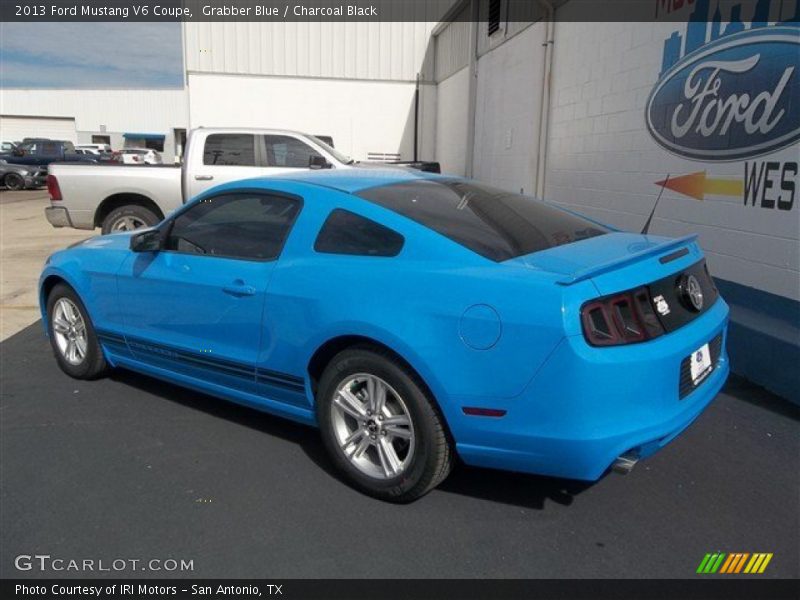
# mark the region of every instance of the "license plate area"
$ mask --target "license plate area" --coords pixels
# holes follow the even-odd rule
[[[679,399],[683,399],[700,386],[707,380],[716,367],[722,352],[722,334],[719,334],[709,342],[700,346],[682,360],[680,368],[679,387]]]
[[[697,385],[709,375],[712,369],[712,363],[710,353],[710,348],[708,342],[693,353],[690,357],[690,373],[693,385]]]

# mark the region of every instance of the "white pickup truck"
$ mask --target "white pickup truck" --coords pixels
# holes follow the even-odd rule
[[[182,166],[149,166],[106,164],[78,164],[54,163],[49,166],[47,181],[52,204],[45,209],[48,221],[55,227],[71,227],[79,229],[102,227],[102,233],[135,229],[154,225],[189,199],[209,188],[230,181],[285,173],[300,169],[351,168],[357,163],[313,135],[283,130],[224,128],[198,128],[190,132]],[[410,166],[439,172],[437,163],[404,163]]]

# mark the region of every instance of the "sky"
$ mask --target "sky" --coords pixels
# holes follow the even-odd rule
[[[49,88],[140,88],[181,87],[183,82],[181,31],[180,23],[14,23],[2,22],[0,26],[0,87]]]

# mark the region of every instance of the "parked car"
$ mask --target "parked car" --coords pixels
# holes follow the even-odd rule
[[[124,148],[115,153],[119,158],[119,162],[124,164],[153,165],[157,165],[164,164],[161,155],[155,150],[144,148]]]
[[[2,141],[0,144],[0,154],[5,153],[12,153],[17,146],[16,142],[8,141]]]
[[[47,171],[40,167],[24,165],[11,164],[4,159],[0,159],[0,182],[8,190],[15,191],[25,189],[33,189],[44,186],[46,182]]]
[[[2,154],[0,157],[15,164],[26,165],[36,165],[45,166],[57,161],[99,162],[97,156],[76,153],[74,145],[71,141],[35,139],[27,139],[9,153]]]
[[[200,128],[190,132],[182,165],[159,166],[102,166],[103,171],[93,166],[58,164],[50,166],[51,206],[46,209],[47,220],[55,227],[72,227],[80,229],[102,228],[103,233],[152,226],[194,196],[222,183],[252,177],[296,173],[309,169],[351,169],[357,166],[367,167],[369,163],[360,163],[332,148],[314,136],[287,130]]]
[[[101,143],[91,143],[89,144],[79,144],[75,146],[76,150],[81,150],[88,151],[94,154],[109,154],[113,152],[109,144]]]
[[[126,368],[320,428],[332,464],[357,488],[381,499],[404,502],[418,498],[446,478],[456,456],[471,465],[594,481],[611,467],[626,470],[673,439],[701,413],[720,390],[730,370],[724,344],[729,309],[718,294],[694,235],[678,239],[620,232],[549,204],[466,180],[406,170],[299,172],[230,183],[205,192],[154,228],[91,239],[50,256],[39,281],[42,316],[58,364],[65,373],[79,379],[99,377],[108,367]]]

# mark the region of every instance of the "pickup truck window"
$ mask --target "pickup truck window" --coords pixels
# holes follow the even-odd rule
[[[230,166],[255,166],[255,135],[249,134],[211,134],[206,139],[204,148],[203,165]]]
[[[60,144],[53,142],[44,142],[42,145],[41,153],[46,156],[54,156],[59,154],[60,148]]]
[[[311,156],[321,156],[319,153],[308,145],[293,137],[280,135],[265,135],[264,138],[266,148],[267,164],[272,167],[308,168]]]
[[[303,203],[299,197],[273,194],[238,193],[220,195],[202,200],[175,218],[166,243],[166,249],[184,253],[250,260],[267,260],[277,258]]]

